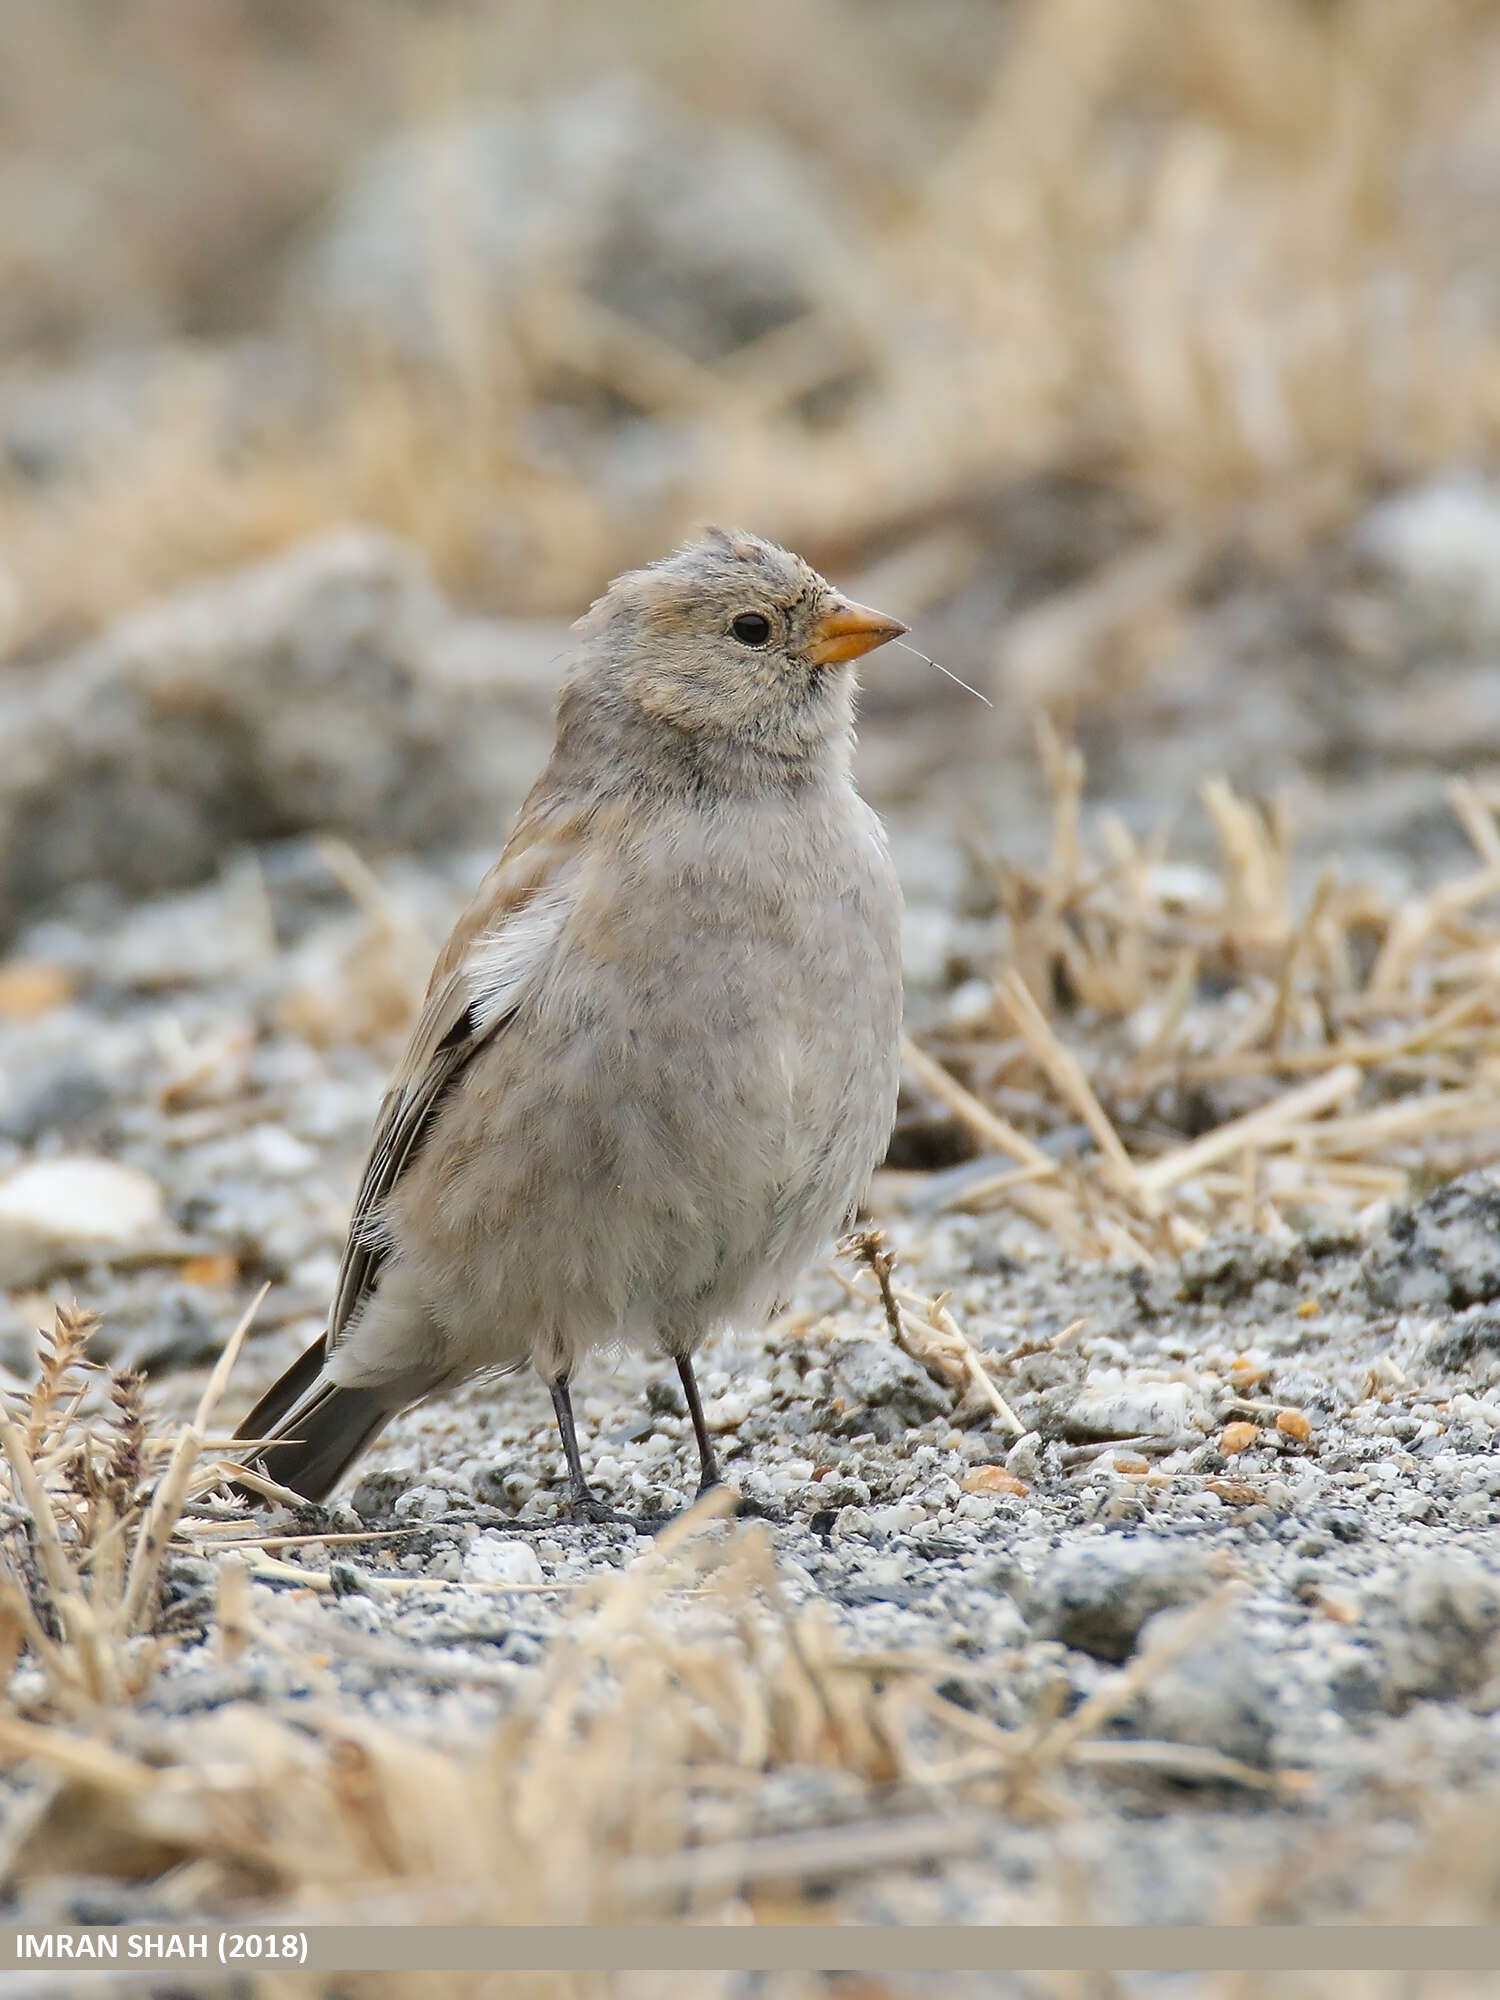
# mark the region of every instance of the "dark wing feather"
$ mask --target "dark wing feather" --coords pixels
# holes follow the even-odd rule
[[[554,946],[573,901],[578,872],[577,844],[558,835],[573,829],[547,829],[550,837],[521,843],[524,823],[439,956],[426,1001],[396,1075],[383,1100],[356,1199],[325,1336],[329,1354],[340,1343],[357,1308],[376,1281],[388,1251],[381,1229],[382,1207],[431,1126],[435,1111],[467,1063],[512,1017],[520,991]]]
[[[377,1391],[322,1382],[328,1359],[374,1284],[389,1250],[381,1231],[383,1206],[432,1124],[437,1108],[468,1062],[504,1026],[554,949],[580,892],[588,837],[609,816],[558,797],[545,774],[526,803],[511,839],[440,952],[421,1013],[379,1113],[342,1259],[326,1332],[272,1385],[236,1433],[239,1438],[272,1440],[255,1458],[270,1474],[311,1497],[323,1496],[394,1411]]]
[[[326,1340],[329,1351],[338,1343],[356,1306],[372,1286],[388,1253],[379,1229],[379,1211],[427,1128],[431,1115],[452,1082],[481,1043],[471,1032],[448,1036],[410,1086],[393,1088],[385,1095],[377,1121],[375,1140],[360,1183],[330,1313]],[[466,1007],[455,1024],[459,1028],[470,1018]]]

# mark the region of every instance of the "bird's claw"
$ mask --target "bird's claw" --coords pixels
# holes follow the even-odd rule
[[[628,1526],[634,1529],[639,1525],[634,1518],[613,1507],[601,1497],[591,1491],[571,1496],[569,1504],[572,1518],[593,1525],[606,1525]]]

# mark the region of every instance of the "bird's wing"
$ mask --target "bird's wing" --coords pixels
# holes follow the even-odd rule
[[[381,1228],[381,1208],[426,1134],[439,1101],[474,1054],[501,1029],[547,964],[576,901],[583,854],[582,822],[556,813],[524,813],[502,857],[482,883],[438,958],[422,1010],[381,1107],[357,1196],[328,1323],[326,1346],[330,1353],[343,1337],[355,1310],[375,1281],[389,1249]]]

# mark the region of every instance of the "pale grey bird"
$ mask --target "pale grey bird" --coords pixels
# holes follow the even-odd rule
[[[396,1412],[476,1375],[534,1365],[551,1389],[576,1512],[600,1515],[581,1463],[567,1385],[580,1355],[622,1339],[656,1346],[677,1363],[707,1488],[718,1476],[690,1357],[715,1328],[761,1321],[856,1205],[888,1141],[897,1102],[900,1027],[899,892],[881,825],[851,779],[856,658],[906,630],[900,622],[848,601],[798,557],[748,533],[712,530],[647,568],[620,577],[584,618],[559,696],[555,746],[502,854],[439,955],[421,1015],[382,1107],[359,1191],[327,1331],[262,1398],[237,1435],[268,1442],[245,1459],[302,1496],[321,1499]]]

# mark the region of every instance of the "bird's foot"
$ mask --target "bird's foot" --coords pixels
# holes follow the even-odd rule
[[[600,1496],[589,1489],[570,1495],[569,1510],[575,1520],[593,1525],[609,1525],[626,1526],[635,1529],[642,1525],[633,1517],[613,1507]]]
[[[786,1511],[752,1499],[742,1494],[737,1494],[734,1513],[737,1518],[755,1518],[777,1525],[785,1525],[788,1519]]]
[[[684,1514],[710,1494],[726,1495],[730,1503],[724,1510],[726,1518],[757,1518],[784,1525],[787,1517],[784,1511],[773,1508],[749,1498],[737,1489],[716,1477],[710,1480],[701,1481],[689,1506],[680,1511]],[[680,1514],[671,1518],[681,1518]]]

